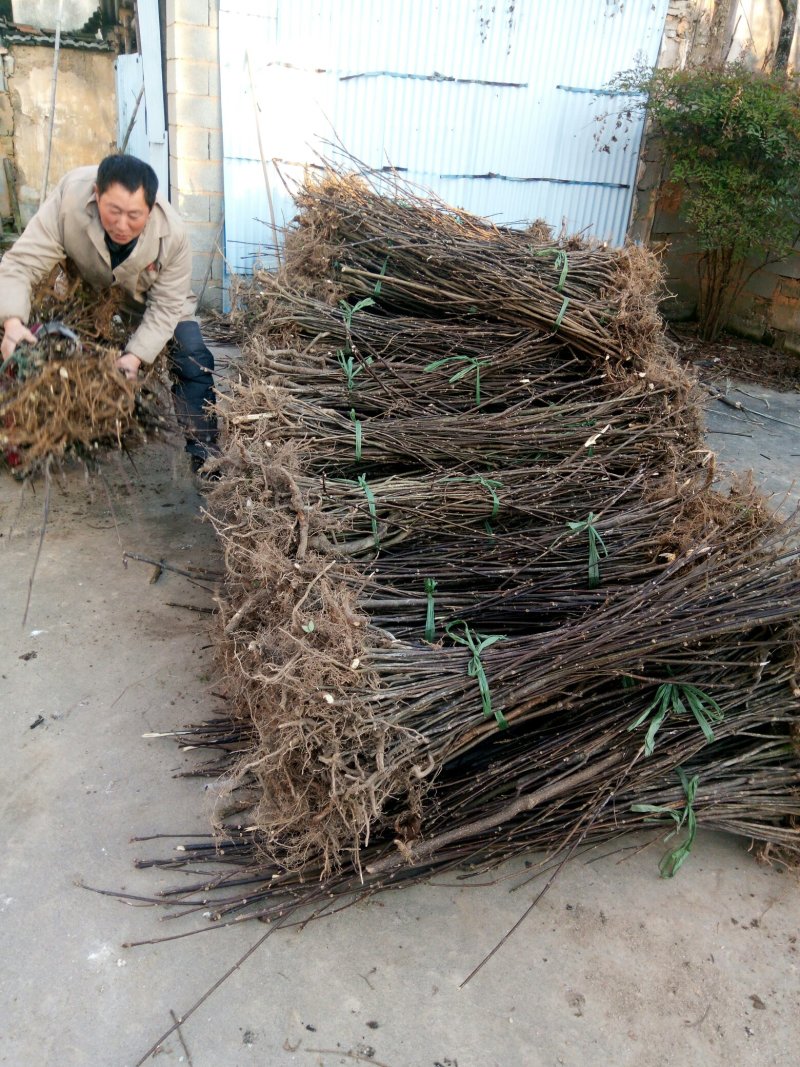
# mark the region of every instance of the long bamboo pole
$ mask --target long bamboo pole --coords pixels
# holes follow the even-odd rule
[[[267,197],[277,265],[281,268],[281,260],[279,244],[279,238],[267,165],[263,148],[260,117],[260,110],[255,90],[255,86],[249,50],[246,57],[251,95],[253,103],[258,145]]]
[[[55,109],[61,36],[61,30],[63,10],[63,0],[59,0],[57,16],[52,78],[48,135],[40,196],[39,207],[43,202],[47,193],[47,189],[54,131]]]

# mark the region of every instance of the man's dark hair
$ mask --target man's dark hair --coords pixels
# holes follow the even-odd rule
[[[131,193],[135,193],[141,187],[147,205],[151,210],[154,204],[158,187],[158,177],[150,165],[133,156],[116,154],[105,157],[99,165],[96,178],[97,195],[101,196],[112,184],[119,183]]]

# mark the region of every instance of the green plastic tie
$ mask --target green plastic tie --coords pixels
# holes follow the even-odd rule
[[[425,639],[432,643],[435,639],[434,594],[438,585],[435,579],[426,578],[424,582],[424,586],[427,602],[425,633]]]
[[[449,378],[449,383],[453,384],[462,379],[471,371],[475,370],[475,405],[479,407],[481,400],[481,387],[480,368],[488,363],[488,360],[464,355],[458,355],[434,361],[424,367],[424,372],[431,372],[437,370],[446,365],[456,362],[466,362],[467,366],[458,371]]]
[[[555,323],[555,328],[558,329],[561,325],[570,302],[569,298],[565,296],[563,299],[562,305],[556,320]]]
[[[488,520],[495,519],[500,510],[501,502],[496,490],[503,487],[503,483],[500,480],[487,478],[481,475],[477,475],[466,477],[449,477],[443,480],[455,483],[460,482],[475,483],[480,485],[490,493],[492,500],[492,510]]]
[[[447,624],[444,629],[456,643],[466,646],[472,653],[472,658],[468,667],[468,676],[477,678],[481,695],[483,713],[485,718],[490,718],[493,713],[500,730],[508,727],[508,722],[500,708],[493,708],[490,691],[481,657],[482,651],[498,641],[505,639],[505,635],[484,635],[470,629],[466,621],[460,619]],[[464,636],[460,636],[452,631],[458,626],[464,626]]]
[[[373,291],[373,296],[376,297],[380,296],[382,285],[382,280],[386,272],[389,260],[389,256],[388,253],[380,270],[378,280],[375,285]]]
[[[469,477],[447,478],[444,481],[453,482],[473,482],[479,484],[491,494],[492,500],[492,511],[488,519],[483,522],[488,536],[494,537],[494,532],[491,525],[491,521],[496,517],[499,512],[501,503],[496,490],[503,487],[503,483],[495,479],[489,479],[481,475],[477,475]]]
[[[569,522],[565,524],[572,530],[579,533],[585,530],[588,534],[589,546],[589,552],[588,571],[590,588],[596,588],[600,583],[600,571],[599,567],[600,559],[599,546],[604,556],[608,557],[608,552],[601,536],[594,525],[598,517],[591,511],[586,520],[578,522]]]
[[[352,322],[353,318],[357,312],[367,307],[373,306],[375,302],[370,296],[358,301],[354,306],[349,305],[347,301],[342,299],[338,302],[345,322],[346,330],[349,332],[352,326]]]
[[[375,548],[380,547],[380,542],[376,509],[376,503],[374,494],[369,486],[365,475],[360,475],[357,480],[357,483],[363,491],[366,497],[371,518],[371,520]]]
[[[362,455],[362,426],[360,420],[356,417],[355,409],[351,409],[350,414],[350,419],[354,426],[355,440],[355,457],[356,461],[361,461]]]
[[[347,387],[350,392],[354,391],[355,378],[360,368],[355,368],[353,353],[348,349],[339,349],[336,354],[338,362],[347,380]]]
[[[354,354],[349,348],[337,350],[336,354],[338,363],[347,380],[347,388],[349,393],[355,391],[355,382],[357,377],[362,371],[364,366],[369,366],[374,362],[373,357],[369,356],[360,364],[356,363]]]
[[[566,250],[559,250],[557,254],[554,266],[556,270],[561,270],[560,278],[557,287],[557,292],[562,292],[565,284],[568,272],[568,258]]]
[[[479,484],[490,492],[492,498],[493,504],[490,520],[495,518],[499,512],[500,506],[500,499],[495,489],[502,488],[503,484],[500,480],[488,479],[482,476],[477,476],[477,480]]]
[[[16,351],[4,360],[0,366],[0,374],[3,374],[8,369],[13,366],[17,367],[16,376],[17,380],[21,381],[26,379],[37,365],[36,356],[39,353],[32,351],[33,346],[23,342],[17,347]]]
[[[645,722],[652,712],[654,712],[644,740],[644,752],[647,757],[654,752],[656,734],[670,712],[679,715],[693,714],[707,742],[712,742],[715,738],[710,724],[723,721],[724,713],[716,700],[691,683],[671,682],[664,682],[658,688],[654,699],[628,728],[629,733]]]
[[[686,801],[685,805],[680,809],[664,805],[636,804],[631,806],[631,811],[671,817],[675,823],[675,829],[666,837],[667,841],[681,830],[685,824],[687,830],[687,838],[677,846],[662,857],[659,867],[662,878],[670,878],[674,876],[689,856],[697,831],[697,821],[694,805],[699,782],[698,774],[689,780],[682,767],[677,767],[676,771],[683,787]]]

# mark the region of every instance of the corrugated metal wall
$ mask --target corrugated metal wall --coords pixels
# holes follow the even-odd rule
[[[595,145],[596,116],[624,107],[625,99],[603,94],[603,86],[616,72],[632,67],[637,59],[655,64],[669,0],[320,0],[221,0],[220,31],[227,259],[235,271],[248,271],[257,256],[270,263],[271,229],[264,170],[271,188],[277,224],[282,226],[295,212],[289,192],[307,164],[337,153],[336,144],[374,169],[389,165],[454,205],[512,225],[543,217],[553,227],[586,232],[618,244],[623,241],[629,216],[641,131],[638,124],[605,153]]]

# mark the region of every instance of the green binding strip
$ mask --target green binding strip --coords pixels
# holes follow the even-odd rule
[[[554,266],[556,270],[561,270],[560,278],[557,287],[557,292],[562,292],[565,284],[568,272],[568,257],[566,251],[560,249],[557,254]]]
[[[350,349],[339,349],[336,353],[337,361],[347,380],[347,390],[352,393],[355,389],[355,381],[357,377],[361,372],[364,366],[369,366],[374,362],[373,357],[370,356],[365,359],[362,364],[357,364],[354,355]]]
[[[725,714],[715,699],[691,683],[681,682],[663,682],[658,688],[654,699],[628,728],[628,732],[633,731],[645,722],[652,712],[654,712],[644,740],[644,753],[646,757],[653,753],[657,733],[668,714],[686,715],[693,714],[707,742],[712,742],[715,738],[710,724],[721,722]]]
[[[427,602],[425,633],[425,639],[432,643],[435,639],[434,593],[437,587],[437,583],[434,579],[426,578],[424,582],[424,586]]]
[[[363,491],[367,499],[371,520],[375,548],[379,548],[380,542],[376,510],[376,503],[374,495],[371,489],[368,485],[365,474],[357,478],[357,483]]]
[[[471,371],[475,370],[475,405],[479,407],[481,400],[481,387],[480,368],[490,361],[462,355],[458,355],[434,361],[424,367],[424,372],[432,372],[446,365],[456,362],[466,362],[467,365],[449,378],[449,383],[453,384],[462,379]]]
[[[500,506],[500,500],[496,490],[503,487],[503,483],[500,480],[488,479],[480,475],[476,477],[479,485],[488,490],[491,495],[493,503],[492,511],[490,516],[490,520],[495,518],[499,512]]]
[[[366,297],[352,306],[345,300],[339,300],[339,306],[348,332],[351,330],[353,317],[358,311],[371,306],[376,302],[370,297]]]
[[[567,278],[569,266],[567,253],[563,250],[558,250],[553,268],[560,271],[560,276],[555,290],[560,293],[563,292],[564,286]],[[561,325],[570,302],[568,297],[564,296],[561,307],[555,322],[555,329],[558,329]]]
[[[480,485],[490,493],[492,500],[492,510],[489,517],[484,524],[489,535],[493,537],[493,533],[490,523],[499,513],[501,502],[496,490],[504,487],[503,483],[499,480],[487,478],[481,475],[466,477],[450,477],[443,480],[449,482],[473,482]]]
[[[360,421],[357,417],[354,409],[351,409],[350,414],[350,419],[354,426],[355,438],[355,457],[356,461],[360,461],[362,457],[362,426]]]
[[[377,297],[380,296],[382,285],[382,280],[386,272],[389,260],[389,255],[387,254],[378,276],[378,280],[375,285],[373,291],[373,296]]]
[[[578,533],[586,531],[589,539],[589,550],[588,571],[590,588],[596,588],[600,583],[600,571],[599,567],[600,559],[599,546],[604,556],[608,557],[608,552],[601,536],[594,525],[598,517],[591,511],[586,520],[578,522],[570,522],[566,524],[570,529]]]
[[[459,619],[447,624],[444,629],[456,643],[466,646],[472,653],[472,659],[468,665],[468,676],[477,678],[480,690],[484,717],[489,718],[493,713],[500,730],[508,727],[508,722],[500,708],[493,708],[490,691],[481,657],[482,651],[498,641],[505,639],[505,635],[484,635],[470,629],[465,621]],[[458,626],[464,626],[464,636],[457,635],[453,629]]]
[[[671,817],[675,823],[675,829],[667,836],[666,841],[679,832],[685,824],[687,831],[686,839],[662,857],[659,867],[662,878],[670,878],[674,876],[688,857],[696,836],[697,822],[694,806],[699,780],[698,774],[689,780],[682,767],[677,767],[676,771],[680,779],[684,791],[686,802],[682,809],[666,806],[643,804],[635,804],[631,806],[631,811]]]
[[[348,349],[339,349],[336,354],[338,363],[344,374],[347,380],[347,388],[349,392],[354,391],[355,382],[355,378],[360,368],[356,368],[353,355]]]
[[[30,346],[25,343],[18,346],[17,350],[4,360],[0,366],[0,375],[13,366],[17,367],[17,376],[18,380],[24,380],[35,363],[33,359],[26,358],[30,353],[26,351]]]

